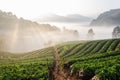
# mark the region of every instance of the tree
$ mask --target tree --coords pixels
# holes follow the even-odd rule
[[[93,30],[94,29],[89,29],[88,32],[87,36],[89,39],[93,39],[93,37],[95,34]]]
[[[119,38],[120,36],[120,26],[116,26],[113,30],[112,35],[113,38]]]

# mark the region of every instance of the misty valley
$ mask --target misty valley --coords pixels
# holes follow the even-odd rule
[[[64,16],[54,15],[43,18],[39,18],[32,20],[25,19],[21,17],[19,18],[11,12],[8,12],[0,11],[0,80],[120,80],[120,14],[120,9],[112,9],[112,10],[104,12],[101,14],[95,19],[76,14],[72,15]]]

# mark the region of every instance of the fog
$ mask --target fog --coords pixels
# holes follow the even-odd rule
[[[76,24],[70,23],[72,24],[68,23],[70,24],[62,23],[49,23],[55,25],[57,25],[60,29],[61,27],[61,31],[63,27],[66,27],[68,29],[78,30],[79,34],[79,40],[89,40],[89,37],[88,39],[87,34],[89,29],[93,29],[93,30],[95,34],[93,37],[93,40],[102,39],[108,39],[112,38],[113,27],[114,28],[117,26],[93,26],[95,27],[89,26],[89,22],[86,23],[82,23],[78,24],[74,23]]]
[[[83,25],[77,24],[65,24],[51,23],[51,25],[55,25],[59,27],[62,30],[60,31],[52,31],[44,32],[40,30],[36,29],[34,29],[30,28],[26,30],[22,30],[21,28],[21,30],[17,29],[13,30],[4,30],[6,31],[0,30],[1,42],[0,40],[1,44],[0,47],[2,51],[5,51],[17,53],[29,52],[35,50],[36,50],[47,47],[61,43],[69,41],[88,40],[93,40],[104,39],[108,39],[112,38],[112,31],[114,27],[92,27],[85,25],[81,24]],[[93,29],[93,30],[95,34],[92,38],[88,38],[87,34],[89,29]],[[77,29],[78,33],[77,35],[77,33],[73,34]]]

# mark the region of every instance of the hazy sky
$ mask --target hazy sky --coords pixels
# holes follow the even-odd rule
[[[110,9],[113,9],[120,8],[120,0],[0,0],[0,10],[8,12],[9,11],[15,14],[19,17],[24,17],[22,18],[30,19],[35,18],[41,16],[45,14],[55,14],[65,16],[63,15],[72,14],[80,14],[86,16],[96,16],[101,13]]]

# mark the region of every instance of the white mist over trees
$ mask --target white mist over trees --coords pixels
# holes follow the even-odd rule
[[[22,18],[17,18],[16,16],[9,12],[9,13],[4,12],[0,11],[0,45],[1,43],[0,48],[0,50],[3,51],[21,52],[30,51],[42,48],[47,47],[51,45],[54,45],[62,42],[74,40],[78,40],[78,34],[79,34],[77,30],[64,29],[63,31],[59,28],[55,26],[53,26],[49,24],[38,24],[37,22],[33,22],[29,20],[26,20]]]
[[[113,38],[120,38],[120,26],[116,26],[113,30],[112,35]]]
[[[93,26],[79,25],[82,23],[73,24],[68,23],[68,25],[62,24],[64,25],[60,25],[54,26],[54,24],[51,25],[47,23],[46,24],[34,22],[29,20],[26,20],[22,18],[17,18],[16,16],[9,12],[4,12],[0,11],[0,46],[0,50],[3,51],[21,52],[23,52],[35,50],[46,47],[61,43],[62,42],[72,41],[79,40],[90,40],[101,39],[105,39],[112,38],[113,34],[115,35],[114,31],[113,30],[114,26],[112,27],[107,26],[103,27],[104,26],[100,27],[96,26],[94,28]],[[113,38],[118,38],[116,37]],[[64,26],[66,27],[63,27]]]
[[[90,29],[89,28],[88,33],[87,35],[88,39],[93,39],[93,37],[95,34],[93,30],[94,29]]]

